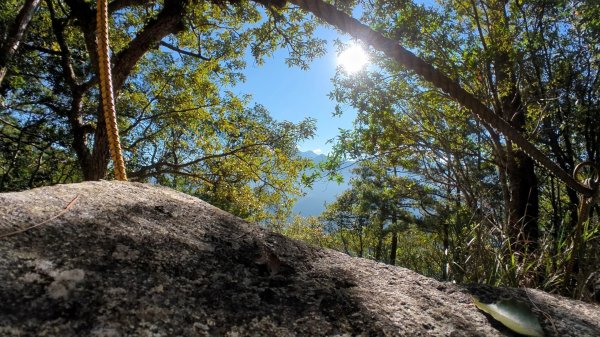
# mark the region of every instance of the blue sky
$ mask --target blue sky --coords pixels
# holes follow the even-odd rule
[[[330,26],[321,25],[315,32],[316,36],[327,40],[327,54],[311,63],[310,69],[304,71],[296,67],[288,67],[284,62],[289,53],[284,49],[278,50],[271,58],[267,58],[262,66],[257,66],[251,56],[247,57],[247,67],[244,72],[246,76],[246,82],[236,85],[233,91],[237,94],[252,94],[254,102],[259,103],[266,107],[274,118],[281,121],[285,120],[295,122],[301,121],[308,116],[317,119],[317,128],[315,138],[299,143],[300,151],[313,151],[326,154],[330,151],[333,144],[328,141],[336,137],[339,129],[352,129],[352,123],[356,114],[352,108],[345,106],[343,115],[339,117],[332,116],[336,102],[329,99],[328,95],[333,88],[331,80],[335,73],[337,65],[337,53],[333,42],[336,38],[346,42],[351,40],[350,36],[339,33]],[[412,0],[416,3],[428,6],[438,6],[434,0]],[[360,6],[353,11],[353,17],[360,18]]]
[[[248,58],[248,67],[244,72],[246,76],[246,82],[235,86],[234,91],[239,94],[252,94],[254,102],[259,103],[266,107],[275,119],[297,122],[309,117],[315,118],[317,122],[317,128],[315,137],[299,144],[301,151],[320,151],[327,154],[333,145],[327,141],[336,137],[339,128],[350,129],[355,115],[351,109],[347,108],[341,117],[332,117],[336,103],[328,98],[328,94],[333,88],[331,79],[335,73],[337,54],[333,42],[337,37],[344,41],[350,40],[347,36],[339,35],[333,28],[320,26],[316,32],[317,36],[327,40],[327,55],[313,61],[308,70],[302,70],[296,67],[289,67],[284,63],[289,54],[286,49],[279,50],[261,66],[257,66],[252,59]]]

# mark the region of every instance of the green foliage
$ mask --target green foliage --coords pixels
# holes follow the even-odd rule
[[[0,191],[7,190],[21,190],[33,187],[43,186],[47,184],[69,183],[81,179],[75,170],[77,164],[76,160],[56,138],[60,139],[60,135],[43,123],[32,121],[21,123],[10,117],[0,113]]]
[[[323,166],[333,171],[341,159],[369,161],[380,167],[397,167],[425,185],[435,201],[428,211],[438,243],[431,246],[445,266],[441,271],[442,277],[463,282],[482,282],[520,286],[537,286],[575,296],[581,292],[587,275],[595,271],[600,262],[596,253],[600,243],[594,233],[598,226],[597,205],[581,239],[576,235],[577,211],[580,202],[576,194],[542,170],[536,170],[533,177],[519,174],[528,172],[524,160],[508,139],[486,125],[482,125],[468,112],[449,99],[446,94],[377,52],[371,52],[372,67],[358,74],[336,73],[331,97],[341,104],[336,111],[341,114],[343,106],[350,106],[358,111],[353,129],[340,132],[331,162]],[[592,126],[600,119],[598,99],[600,91],[596,19],[597,6],[585,1],[559,2],[549,7],[546,2],[460,1],[441,1],[437,7],[427,7],[409,2],[364,1],[362,20],[392,38],[456,80],[496,113],[509,121],[565,170],[571,172],[576,164],[584,160],[598,161],[600,151],[599,128]],[[360,238],[346,244],[349,248],[366,242],[365,229],[378,226],[376,219],[367,217],[363,230],[345,229],[347,238]],[[565,276],[570,261],[576,261],[577,271],[573,280]],[[584,247],[576,256],[570,253],[574,246]],[[533,189],[524,194],[520,186],[529,186]],[[386,205],[382,198],[373,204]],[[384,233],[380,228],[373,233]]]
[[[285,227],[279,230],[285,235],[294,239],[303,241],[314,246],[334,249],[338,247],[335,236],[327,232],[323,224],[318,217],[302,217],[295,215],[286,225]]]
[[[296,10],[263,8],[250,1],[206,2],[164,0],[151,4],[140,2],[116,2],[111,4],[110,27],[114,82],[119,126],[129,179],[167,185],[201,197],[226,210],[250,220],[273,223],[286,217],[295,198],[301,194],[300,178],[311,164],[297,155],[296,143],[313,136],[316,124],[310,119],[295,124],[273,120],[262,106],[249,106],[250,96],[238,96],[232,93],[233,85],[244,80],[243,71],[248,54],[259,65],[277,49],[286,48],[289,52],[288,64],[306,68],[312,59],[324,53],[324,42],[312,36],[316,24]],[[3,109],[0,133],[3,140],[0,168],[2,191],[24,189],[46,184],[105,178],[109,160],[96,86],[95,47],[94,6],[85,0],[42,2],[31,24],[24,46],[10,63],[9,73],[1,88]],[[0,6],[0,27],[3,33],[14,18],[14,1]]]
[[[366,257],[412,268],[427,275],[439,276],[441,265],[436,259],[438,239],[432,232],[438,224],[423,218],[421,214],[434,206],[434,201],[430,195],[427,187],[412,179],[400,175],[395,166],[382,161],[369,162],[365,161],[359,163],[355,171],[357,177],[351,180],[351,188],[340,195],[335,202],[329,205],[322,216],[327,232],[339,242],[335,248],[355,256]]]
[[[442,270],[444,266],[443,250],[440,249],[442,242],[438,233],[432,233],[424,230],[415,225],[411,225],[405,230],[399,233],[398,238],[398,246],[396,260],[396,265],[411,269],[425,275],[437,278],[442,280]]]

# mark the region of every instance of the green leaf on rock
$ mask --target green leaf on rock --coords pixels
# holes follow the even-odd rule
[[[502,299],[493,303],[486,303],[480,302],[478,298],[472,295],[473,302],[479,309],[489,314],[495,319],[513,331],[526,336],[544,337],[543,330],[536,316],[526,304],[516,299]]]

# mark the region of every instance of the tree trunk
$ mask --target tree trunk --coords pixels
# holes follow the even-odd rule
[[[446,220],[443,224],[443,242],[444,254],[442,270],[442,280],[447,281],[449,277],[449,268],[450,264],[449,253],[449,224]]]
[[[113,57],[113,87],[115,98],[140,58],[149,50],[155,46],[165,37],[183,30],[183,14],[189,1],[171,0],[166,0],[163,7],[156,17],[149,21],[144,26],[129,43],[127,47]],[[73,144],[85,180],[99,180],[105,178],[110,158],[104,117],[102,111],[98,108],[97,124],[94,130],[81,124],[81,100],[85,94],[90,95],[87,87],[84,92],[79,92],[81,88],[74,84],[72,87],[74,98],[69,116],[72,134],[74,138]],[[95,10],[82,0],[69,0],[66,4],[70,7],[72,16],[78,18],[78,24],[83,33],[88,51],[91,56],[91,68],[95,70],[97,77],[98,69],[95,65],[97,61],[96,54],[95,15]],[[90,146],[87,140],[92,131],[94,135],[94,143]],[[64,62],[67,68],[72,60],[68,59]]]
[[[390,259],[389,264],[391,265],[395,265],[396,263],[396,257],[398,242],[398,234],[396,230],[395,229],[392,233],[392,237],[390,251]]]
[[[108,140],[107,131],[105,126],[105,122],[102,110],[99,107],[98,112],[98,121],[96,131],[94,134],[94,145],[93,150],[88,158],[88,160],[83,168],[84,176],[85,180],[99,180],[104,179],[107,173],[107,169],[110,158],[110,154],[108,144]]]
[[[520,149],[514,149],[512,139],[507,138],[505,156],[500,162],[504,164],[509,192],[510,193],[507,212],[507,234],[510,240],[512,252],[521,255],[527,252],[531,252],[538,247],[539,232],[538,227],[539,205],[538,184],[534,168],[534,161]],[[506,11],[506,3],[502,1],[492,2],[489,11],[489,40],[496,42],[492,60],[495,79],[488,79],[490,83],[494,83],[495,113],[510,124],[515,130],[522,134],[526,131],[526,118],[527,110],[523,103],[517,82],[518,80],[514,70],[516,61],[511,55],[514,41],[509,28],[509,22]]]
[[[375,219],[376,223],[375,229],[376,227],[377,242],[375,250],[375,257],[374,255],[376,261],[380,261],[384,259],[384,239],[387,234],[387,230],[385,230],[385,224],[388,214],[389,214],[386,206],[382,205],[379,209]]]
[[[376,224],[377,228],[377,244],[376,244],[374,257],[376,261],[380,261],[383,255],[383,241],[385,233],[383,229],[384,223],[384,222],[381,218],[377,218],[379,219],[375,220],[379,222]]]
[[[521,151],[514,151],[513,158],[509,159],[506,169],[508,180],[510,195],[508,214],[508,223],[509,229],[508,233],[514,247],[514,251],[524,253],[527,251],[531,252],[538,247],[539,231],[538,227],[539,205],[538,185],[536,176],[534,170],[534,161]]]
[[[7,37],[0,50],[0,86],[1,86],[8,69],[8,64],[16,53],[23,37],[37,7],[38,7],[40,0],[26,0],[23,6],[16,17],[14,24],[9,31]]]
[[[533,159],[519,149],[513,149],[512,141],[508,139],[503,162],[510,194],[507,212],[508,224],[507,233],[511,241],[512,251],[519,254],[533,251],[538,247],[539,231],[538,227],[539,207],[539,200],[538,183]],[[512,63],[508,54],[498,51],[494,60],[494,68],[498,87],[497,92],[503,93],[500,98],[500,106],[496,107],[496,113],[501,115],[515,129],[521,133],[525,132],[526,118],[526,109],[522,103],[522,98],[518,90],[514,74],[510,71]]]
[[[358,257],[363,257],[364,255],[364,243],[363,236],[364,221],[359,218],[358,221],[359,229],[358,227],[359,239],[359,248]]]

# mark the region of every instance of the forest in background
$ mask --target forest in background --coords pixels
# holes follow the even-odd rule
[[[334,178],[341,162],[355,160],[357,168],[350,187],[318,218],[289,217],[294,201],[315,178],[313,163],[298,155],[297,142],[315,135],[314,119],[296,123],[275,121],[261,105],[251,105],[249,96],[237,96],[229,89],[244,78],[245,57],[248,51],[259,65],[280,47],[289,50],[288,65],[304,68],[325,52],[323,41],[313,34],[316,27],[324,23],[290,3],[279,1],[177,1],[115,0],[110,2],[112,68],[121,140],[129,179],[169,186],[201,198],[229,212],[310,243],[400,266],[443,280],[534,287],[588,300],[592,295],[594,282],[600,283],[600,226],[597,204],[592,207],[588,221],[579,220],[580,196],[515,146],[512,140],[478,119],[448,94],[376,50],[371,49],[372,68],[353,75],[338,70],[330,97],[341,105],[334,113],[343,113],[343,106],[351,106],[358,112],[353,129],[341,131],[329,160],[321,165],[321,172]],[[360,5],[360,21],[396,41],[450,77],[529,140],[565,172],[572,172],[577,164],[588,161],[598,166],[600,145],[599,66],[600,4],[589,1],[553,1],[441,0],[433,7],[406,1],[334,1],[338,9],[348,13]],[[0,191],[16,191],[45,185],[111,178],[111,168],[106,131],[99,104],[95,26],[95,2],[83,0],[5,0],[0,6]]]

